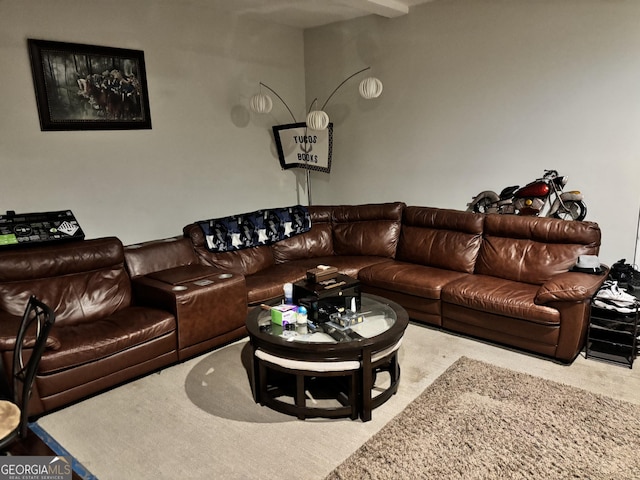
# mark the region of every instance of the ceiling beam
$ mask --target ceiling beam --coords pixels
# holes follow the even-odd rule
[[[374,14],[389,18],[392,18],[408,14],[409,12],[409,6],[397,0],[367,0],[366,2],[367,6],[365,8]]]

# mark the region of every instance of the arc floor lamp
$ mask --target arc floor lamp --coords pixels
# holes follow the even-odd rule
[[[325,131],[331,122],[328,115],[324,110],[327,104],[340,88],[352,78],[370,69],[372,67],[367,67],[352,74],[342,81],[332,92],[319,109],[314,109],[319,101],[316,97],[312,102],[307,112],[306,121],[304,125],[305,131],[305,140],[307,137],[306,130],[319,131]],[[262,87],[268,90],[280,100],[291,116],[294,124],[298,123],[292,111],[282,97],[273,89],[264,83],[260,82],[260,92],[251,97],[249,106],[253,112],[261,114],[266,114],[270,113],[273,107],[273,99],[267,94],[262,92]],[[360,82],[359,87],[359,92],[362,97],[366,99],[374,99],[381,95],[383,88],[383,84],[378,78],[372,77],[367,77]],[[304,168],[306,171],[306,185],[308,200],[308,205],[312,204],[310,180],[310,170],[312,169],[306,156],[299,168]]]

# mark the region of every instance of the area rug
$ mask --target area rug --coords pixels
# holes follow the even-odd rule
[[[462,357],[401,412],[329,475],[326,480],[343,479],[564,479],[640,479],[640,406],[616,400],[580,389]]]

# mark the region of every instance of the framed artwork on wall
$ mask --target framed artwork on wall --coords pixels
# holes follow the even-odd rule
[[[273,131],[280,163],[283,169],[297,168],[330,173],[331,165],[333,137],[333,123],[329,124],[325,130],[317,131],[309,129],[305,123],[294,123],[283,125],[274,126]]]
[[[100,130],[151,129],[151,120],[144,57],[143,51],[118,48],[32,39],[28,39],[28,44],[41,130]]]

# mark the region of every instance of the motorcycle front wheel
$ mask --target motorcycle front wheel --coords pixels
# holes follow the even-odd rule
[[[553,217],[565,220],[569,220],[580,221],[585,219],[587,213],[587,209],[586,204],[582,201],[566,200],[553,215]]]
[[[491,199],[487,197],[484,197],[474,204],[472,210],[475,213],[481,213],[486,214],[492,206],[493,203]]]

